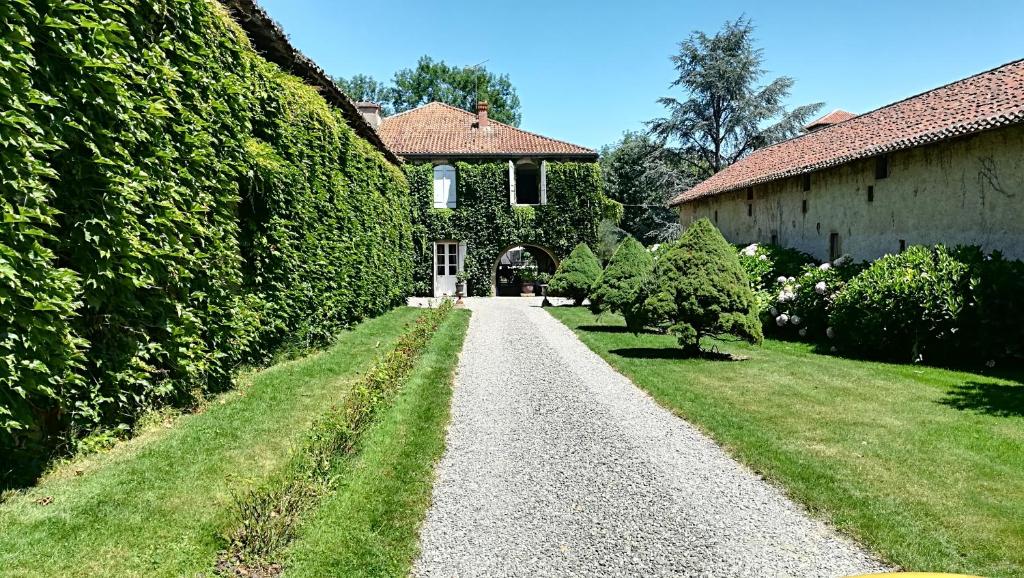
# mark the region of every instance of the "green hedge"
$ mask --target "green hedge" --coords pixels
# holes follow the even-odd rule
[[[263,359],[294,336],[301,346],[323,343],[342,326],[398,303],[411,287],[411,234],[407,185],[401,172],[354,133],[317,93],[259,58],[242,32],[212,0],[98,1],[17,0],[0,5],[0,94],[13,105],[0,115],[4,227],[0,232],[0,318],[9,327],[0,340],[0,452],[21,451],[63,432],[125,426],[145,407],[188,400],[194,393],[226,387],[238,363]]]
[[[433,209],[433,169],[430,163],[406,164],[405,169],[414,200],[415,294],[430,295],[432,290],[432,241],[446,239],[460,240],[468,243],[465,267],[468,274],[469,292],[474,295],[489,295],[491,288],[493,267],[502,250],[514,245],[540,245],[552,251],[558,259],[563,258],[579,243],[596,244],[597,226],[604,215],[613,213],[620,206],[604,199],[599,166],[594,162],[547,162],[547,204],[539,206],[514,206],[509,203],[508,162],[456,162],[457,204],[456,209]]]

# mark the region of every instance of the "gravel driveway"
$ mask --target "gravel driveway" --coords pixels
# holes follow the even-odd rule
[[[574,334],[528,298],[467,299],[473,315],[457,375],[446,452],[438,467],[432,505],[421,533],[421,555],[412,571],[415,576],[837,576],[886,570],[863,549],[806,513],[770,485],[732,459],[697,429],[666,411],[582,344]]]

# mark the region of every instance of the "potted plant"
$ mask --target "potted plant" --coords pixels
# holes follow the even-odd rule
[[[460,299],[467,296],[467,290],[468,274],[465,270],[457,271],[456,278],[456,293],[458,298]]]
[[[545,294],[545,290],[547,286],[551,279],[551,274],[546,272],[541,272],[536,275],[535,284],[535,293]]]
[[[519,276],[521,284],[521,294],[528,296],[532,296],[534,293],[534,287],[537,276],[537,271],[535,266],[529,265],[530,266],[525,266],[519,270]]]

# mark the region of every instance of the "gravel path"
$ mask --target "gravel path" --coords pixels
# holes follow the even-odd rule
[[[422,552],[414,567],[413,576],[838,576],[886,570],[858,546],[808,515],[773,487],[726,455],[723,450],[689,424],[673,416],[599,358],[531,299],[467,299],[473,315],[457,375],[446,452],[438,467],[432,505],[421,533]]]

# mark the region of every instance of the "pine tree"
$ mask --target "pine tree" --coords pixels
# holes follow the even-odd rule
[[[650,252],[645,249],[643,245],[631,236],[627,236],[615,251],[595,287],[591,300],[597,310],[609,310],[622,314],[630,331],[637,333],[642,329],[646,322],[645,300],[653,277],[654,259]]]
[[[553,295],[572,298],[576,305],[580,305],[590,294],[592,289],[602,272],[600,263],[590,248],[584,243],[580,243],[559,266],[549,285],[549,289]]]
[[[699,354],[701,337],[731,335],[742,338],[752,343],[760,343],[762,339],[761,325],[756,313],[754,296],[746,274],[739,261],[735,250],[707,218],[692,223],[680,239],[655,265],[655,293],[646,302],[647,313],[652,319],[668,324],[668,331],[676,336],[682,348],[692,354]]]

